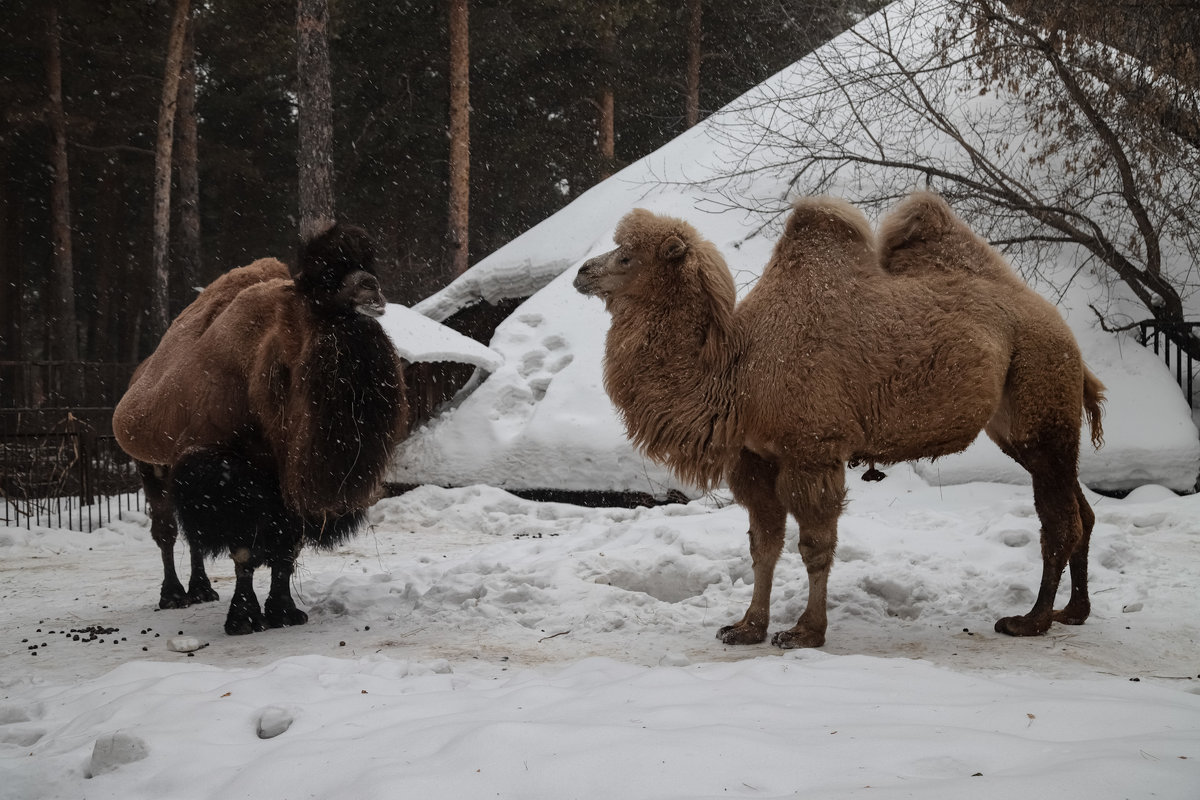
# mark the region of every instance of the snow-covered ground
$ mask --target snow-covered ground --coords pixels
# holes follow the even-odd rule
[[[831,580],[829,642],[822,650],[782,653],[767,645],[733,648],[716,641],[716,628],[741,616],[752,589],[743,510],[706,501],[634,511],[527,502],[494,488],[420,489],[377,505],[370,529],[337,553],[305,553],[293,590],[311,615],[308,625],[230,638],[221,630],[232,588],[231,564],[219,561],[212,570],[222,601],[181,610],[155,611],[161,566],[141,514],[92,533],[0,528],[0,798],[59,798],[397,797],[516,798],[918,797],[926,800],[1018,797],[1195,798],[1200,779],[1200,534],[1200,500],[1147,486],[1122,501],[1089,494],[1098,516],[1092,547],[1093,616],[1084,627],[1054,626],[1047,636],[1015,640],[991,632],[996,617],[1028,610],[1039,576],[1038,527],[1027,488],[991,483],[933,487],[902,466],[877,485],[850,479],[850,503]],[[790,626],[800,612],[807,583],[792,531],[775,582],[772,630]],[[181,635],[205,645],[190,656],[167,649]]]

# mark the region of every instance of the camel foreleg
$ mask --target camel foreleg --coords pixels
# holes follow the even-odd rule
[[[748,451],[744,451],[730,478],[730,486],[738,503],[748,509],[750,550],[754,575],[753,593],[750,605],[740,621],[721,628],[716,636],[726,644],[757,644],[765,640],[770,619],[770,599],[775,566],[782,552],[786,519],[786,510],[779,500],[776,489],[777,469],[775,465]]]
[[[289,552],[271,561],[272,576],[269,593],[264,605],[265,619],[268,626],[273,628],[305,624],[308,619],[307,614],[296,606],[290,592],[290,582],[296,560],[302,543],[298,540]]]
[[[253,586],[253,576],[255,565],[249,548],[238,548],[231,553],[235,566],[235,575],[236,579],[234,595],[231,601],[224,628],[227,635],[242,635],[265,630],[267,625]]]

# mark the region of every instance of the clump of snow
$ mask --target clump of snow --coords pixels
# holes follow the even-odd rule
[[[140,737],[126,732],[119,731],[103,734],[96,740],[85,777],[90,778],[111,772],[125,765],[145,759],[149,754],[148,746]]]

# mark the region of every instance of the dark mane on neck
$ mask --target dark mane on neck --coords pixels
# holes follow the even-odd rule
[[[291,419],[300,421],[288,446],[285,492],[296,506],[312,513],[342,514],[373,502],[393,447],[407,428],[407,408],[401,366],[391,342],[377,321],[356,315],[327,319],[317,323],[304,345],[301,361],[292,376],[295,386],[289,405]]]

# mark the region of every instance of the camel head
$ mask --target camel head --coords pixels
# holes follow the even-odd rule
[[[687,257],[694,249],[699,237],[691,226],[681,220],[657,215],[643,209],[634,209],[619,222],[614,237],[617,249],[585,261],[572,284],[580,293],[601,298],[611,310],[614,301],[626,294],[639,291],[656,280],[666,280],[668,285],[676,285],[691,261]]]
[[[326,316],[350,316],[356,314],[373,318],[384,314],[386,302],[375,273],[373,244],[367,233],[359,227],[335,224],[323,233],[309,240],[301,249],[297,265],[291,272],[297,289],[310,303],[314,310]]]

